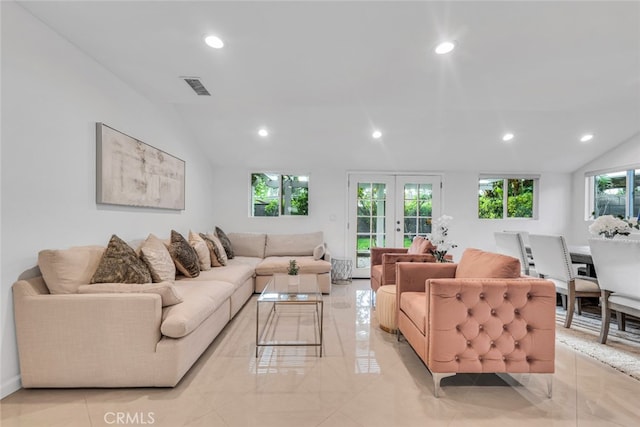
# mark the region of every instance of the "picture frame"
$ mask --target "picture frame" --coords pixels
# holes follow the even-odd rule
[[[185,210],[185,175],[186,165],[184,161],[100,122],[96,122],[96,203],[101,204],[179,210]]]

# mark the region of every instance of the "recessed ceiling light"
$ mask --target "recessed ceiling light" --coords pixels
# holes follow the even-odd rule
[[[592,134],[584,134],[580,139],[581,142],[587,142],[593,139],[594,135]]]
[[[372,133],[372,137],[375,139],[378,139],[382,137],[382,135],[381,131],[377,130],[376,130]]]
[[[510,141],[514,138],[514,134],[512,133],[505,133],[502,138],[502,140],[506,142]]]
[[[454,50],[455,46],[456,46],[454,42],[452,41],[446,41],[437,45],[435,49],[435,53],[440,54],[445,54],[449,53]]]
[[[207,45],[213,48],[218,49],[222,48],[224,45],[223,41],[218,37],[213,35],[208,35],[210,36],[206,36],[204,40]]]
[[[268,130],[264,128],[262,128],[258,130],[258,135],[262,137],[267,137],[269,134]]]

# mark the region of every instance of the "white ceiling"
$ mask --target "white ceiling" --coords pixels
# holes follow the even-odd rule
[[[134,1],[26,2],[21,5],[150,100],[173,104],[213,162],[250,167],[303,169],[323,165],[345,169],[523,171],[572,171],[640,132],[640,1],[425,2],[329,1],[306,2],[182,1],[164,2]],[[213,95],[199,98],[178,76],[198,76]],[[456,40],[459,47],[447,57],[433,54],[435,42],[447,36]],[[208,32],[217,34],[227,43],[223,50],[212,50],[201,41]],[[579,143],[578,137],[588,130],[597,136],[589,143]],[[510,144],[502,143],[501,136],[507,129],[517,135]],[[272,134],[265,140],[255,134],[260,126],[267,126]],[[383,131],[383,140],[374,141],[370,135],[375,127]]]

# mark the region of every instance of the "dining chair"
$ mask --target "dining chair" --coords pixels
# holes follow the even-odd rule
[[[545,235],[538,235],[530,234],[530,240],[531,250],[539,276],[553,281],[556,286],[556,292],[562,295],[566,300],[566,315],[564,327],[570,328],[577,298],[590,297],[599,298],[601,293],[596,279],[583,276],[576,276],[573,271],[569,252],[563,236]]]
[[[625,314],[640,317],[640,240],[612,239],[590,239],[589,244],[602,294],[601,300],[602,314],[602,325],[599,339],[601,343],[606,344],[608,335],[612,310],[615,310],[619,330],[625,331]]]
[[[510,232],[507,231],[503,232],[495,232],[494,235],[496,243],[497,251],[499,253],[517,258],[520,262],[522,274],[528,276],[530,273],[528,256],[523,239],[521,234],[517,232]]]

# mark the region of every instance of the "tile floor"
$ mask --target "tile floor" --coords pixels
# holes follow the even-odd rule
[[[359,279],[350,285],[334,285],[332,295],[325,297],[325,355],[321,358],[314,356],[317,349],[292,347],[266,348],[255,358],[255,297],[251,299],[177,386],[172,389],[109,389],[21,390],[3,399],[0,404],[2,427],[25,426],[98,426],[108,425],[201,426],[320,426],[324,427],[427,426],[640,426],[639,382],[558,343],[553,399],[546,398],[543,379],[534,375],[522,375],[506,381],[494,375],[461,375],[443,380],[442,398],[434,399],[431,375],[406,342],[397,342],[394,336],[379,329],[375,315],[369,304],[369,281]],[[302,323],[312,319],[299,316]]]

